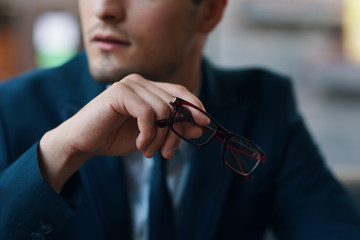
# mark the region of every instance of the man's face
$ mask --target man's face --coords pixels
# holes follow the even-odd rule
[[[117,81],[131,73],[137,73],[152,80],[158,80],[173,75],[187,59],[195,49],[195,39],[197,28],[199,5],[195,5],[191,0],[79,0],[79,5],[85,46],[89,60],[91,73],[95,79],[99,81],[112,82]]]

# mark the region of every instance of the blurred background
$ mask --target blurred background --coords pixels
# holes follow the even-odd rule
[[[207,56],[214,62],[222,66],[238,67],[261,66],[291,77],[294,82],[299,107],[314,137],[327,160],[329,166],[351,191],[360,203],[360,0],[229,0],[229,4],[224,20],[209,39],[206,50]],[[0,0],[0,82],[32,68],[54,66],[62,63],[75,54],[82,47],[79,27],[76,0]]]

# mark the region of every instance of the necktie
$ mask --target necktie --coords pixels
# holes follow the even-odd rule
[[[154,157],[154,165],[152,173],[152,177],[150,186],[150,196],[149,219],[150,226],[149,231],[149,240],[176,240],[176,232],[174,211],[169,193],[166,182],[166,173],[165,169],[166,163],[166,159],[162,157],[159,150]]]

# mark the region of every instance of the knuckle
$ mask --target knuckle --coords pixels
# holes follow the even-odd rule
[[[144,104],[142,107],[141,111],[145,118],[152,118],[154,115],[154,111],[151,105],[147,104]]]
[[[127,76],[125,77],[118,82],[119,84],[123,84],[128,85],[132,80],[130,79],[133,79],[128,76]]]
[[[124,82],[119,81],[117,82],[116,82],[111,85],[111,89],[115,89],[117,91],[122,91],[126,88],[128,87],[123,83]]]
[[[189,93],[188,89],[184,86],[179,84],[175,84],[176,91],[180,93],[182,95],[186,94],[184,93]]]
[[[131,73],[133,74],[130,74],[124,78],[124,80],[129,81],[139,81],[144,78],[140,75],[136,73]]]
[[[145,78],[138,74],[134,73],[130,74],[125,77],[122,80],[118,81],[126,85],[130,86],[134,84],[137,84],[142,85],[144,82],[149,81],[145,79]]]

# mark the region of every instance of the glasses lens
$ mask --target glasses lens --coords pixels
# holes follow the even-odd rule
[[[228,140],[224,154],[224,163],[231,168],[237,172],[244,175],[250,175],[253,170],[257,167],[262,158],[262,154],[257,148],[247,141],[243,139],[234,136]]]
[[[216,124],[204,113],[195,108],[188,105],[182,105],[178,106],[177,110],[173,117],[173,123],[172,127],[175,132],[190,142],[194,144],[199,146],[206,143],[216,132]]]

